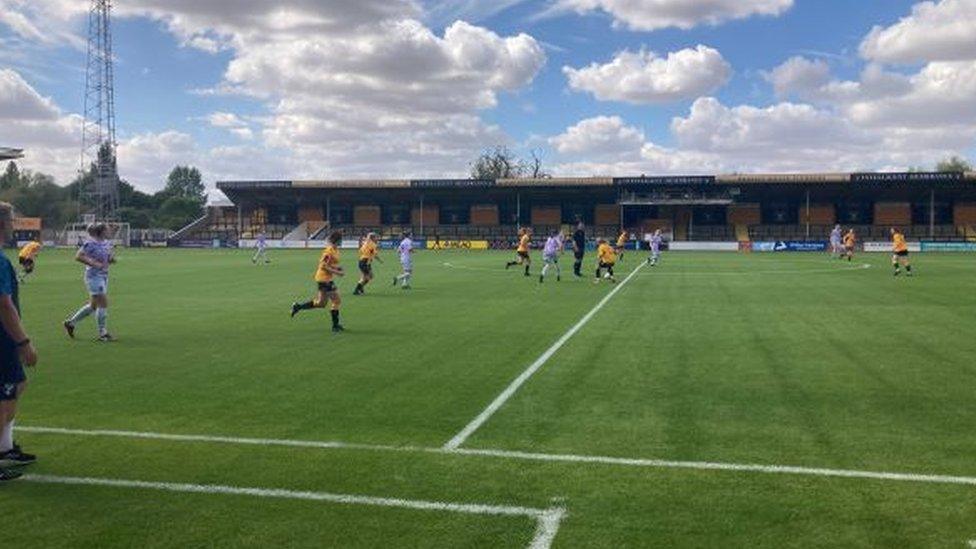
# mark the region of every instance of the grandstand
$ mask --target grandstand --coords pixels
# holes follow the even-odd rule
[[[976,173],[911,172],[905,173],[743,174],[708,176],[658,176],[475,180],[224,181],[217,184],[232,203],[212,207],[206,216],[175,235],[181,243],[248,240],[262,229],[271,240],[300,241],[323,240],[326,227],[342,228],[354,234],[372,230],[392,238],[406,228],[429,239],[508,242],[521,226],[533,226],[539,235],[582,218],[596,236],[612,236],[623,227],[639,236],[661,228],[675,241],[709,241],[822,240],[835,222],[852,227],[865,239],[886,239],[888,226],[899,226],[913,240],[963,241],[976,239]]]

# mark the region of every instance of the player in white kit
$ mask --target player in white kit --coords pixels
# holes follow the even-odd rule
[[[410,289],[413,268],[412,263],[413,243],[410,232],[403,233],[403,238],[397,248],[397,252],[399,256],[402,270],[401,274],[395,277],[393,281],[394,287],[398,284],[404,289]]]
[[[650,266],[655,266],[659,263],[661,255],[661,246],[663,241],[662,232],[659,228],[653,234],[650,240],[651,255],[648,257],[647,261]]]

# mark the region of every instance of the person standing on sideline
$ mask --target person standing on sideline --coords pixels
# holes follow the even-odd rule
[[[394,287],[399,283],[402,289],[410,289],[412,277],[412,255],[414,251],[414,244],[412,240],[410,232],[404,232],[403,237],[397,249],[401,264],[402,271],[400,275],[396,276],[393,281]]]
[[[270,264],[270,260],[267,256],[266,247],[267,249],[267,236],[264,230],[262,228],[257,237],[257,245],[256,243],[257,250],[255,254],[252,258],[252,263],[255,264],[263,260],[263,264]]]
[[[561,271],[558,263],[559,257],[563,252],[565,241],[564,233],[561,230],[548,238],[544,246],[543,253],[543,265],[539,279],[540,284],[543,283],[550,269],[555,269],[557,282],[561,281]]]
[[[573,268],[574,276],[578,279],[583,277],[581,270],[585,253],[586,241],[585,226],[582,220],[579,220],[575,230],[572,236],[572,241],[574,256],[574,264]]]
[[[14,426],[18,402],[23,395],[27,382],[24,367],[34,367],[37,363],[37,353],[21,322],[19,295],[19,286],[15,270],[5,254],[0,253],[0,481],[12,480],[21,476],[20,471],[10,468],[27,465],[36,461],[36,456],[25,453],[13,440]],[[0,241],[5,242],[11,237],[13,209],[10,204],[0,202]]]
[[[660,252],[663,239],[661,229],[656,229],[650,240],[651,255],[647,261],[650,266],[655,266],[659,263],[661,254]]]
[[[112,342],[116,340],[107,330],[108,306],[108,282],[110,265],[115,263],[113,244],[107,237],[108,229],[106,225],[101,223],[96,223],[89,226],[87,231],[90,237],[81,247],[76,255],[76,261],[85,265],[85,282],[90,298],[89,302],[84,304],[72,317],[63,323],[64,328],[69,338],[74,338],[77,323],[94,313],[96,317],[98,336],[97,341],[104,342]]]

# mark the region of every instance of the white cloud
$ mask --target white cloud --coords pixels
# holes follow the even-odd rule
[[[566,130],[563,134],[553,137],[549,141],[560,154],[583,154],[599,156],[626,156],[640,150],[645,140],[644,134],[636,128],[626,126],[621,118],[617,116],[599,116],[581,121]]]
[[[573,90],[591,92],[597,99],[642,104],[663,103],[687,99],[714,92],[728,82],[733,70],[718,50],[703,45],[669,53],[665,59],[649,51],[632,52],[622,51],[606,64],[594,64],[578,69],[567,67],[562,68]]]
[[[550,12],[573,11],[581,14],[596,11],[606,12],[613,17],[615,26],[622,26],[639,31],[650,31],[671,27],[688,29],[704,24],[716,25],[725,21],[744,18],[756,15],[780,15],[793,6],[793,0],[709,0],[705,1],[677,0],[558,0]]]
[[[830,67],[824,60],[811,60],[800,56],[796,56],[789,59],[769,72],[764,74],[765,79],[772,84],[777,96],[784,97],[795,93],[806,94],[818,90],[830,82]]]
[[[873,61],[892,63],[912,63],[932,61],[953,61],[976,60],[976,0],[941,0],[937,2],[927,1],[915,5],[910,16],[903,18],[897,23],[887,28],[876,25],[861,44],[860,51],[862,56]]]
[[[0,121],[15,120],[19,121],[38,120],[54,120],[60,115],[59,111],[51,99],[43,97],[22,78],[20,74],[11,69],[0,69]]]
[[[903,93],[859,101],[849,108],[851,119],[858,123],[873,126],[932,128],[947,128],[961,125],[976,128],[976,61],[960,62],[936,62],[928,64],[917,74],[911,77]]]
[[[529,85],[547,60],[542,45],[526,33],[504,37],[484,28],[458,21],[437,35],[420,21],[423,14],[419,3],[412,0],[361,0],[350,2],[237,0],[133,0],[116,6],[119,17],[148,17],[161,22],[184,46],[211,52],[225,50],[231,58],[221,81],[212,88],[223,94],[242,94],[264,102],[268,113],[243,120],[231,112],[215,112],[206,121],[250,142],[247,151],[266,150],[263,156],[289,160],[292,171],[278,175],[321,177],[389,175],[458,175],[482,147],[509,142],[502,130],[481,120],[480,111],[497,106],[500,94],[517,91]],[[175,159],[168,151],[181,151],[200,164],[211,161],[216,149],[192,154],[164,132],[155,136],[154,158]],[[54,11],[59,4],[78,0],[16,0],[17,11],[29,17]],[[132,180],[149,178],[149,158],[140,156],[133,164]],[[139,155],[139,151],[124,146],[120,151],[120,169],[128,169],[123,154]],[[169,161],[156,163],[159,170]]]

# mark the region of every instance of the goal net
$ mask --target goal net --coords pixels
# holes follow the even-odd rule
[[[89,237],[87,229],[91,223],[84,222],[80,223],[73,223],[68,225],[58,240],[60,245],[72,247],[79,246]],[[131,245],[131,229],[129,223],[109,222],[102,222],[108,227],[107,236],[115,246],[128,247]]]

